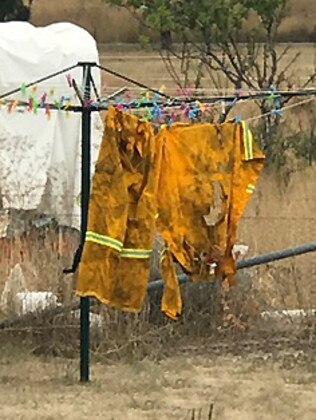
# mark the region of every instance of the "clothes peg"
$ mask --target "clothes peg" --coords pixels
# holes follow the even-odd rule
[[[44,93],[41,97],[40,102],[41,100],[41,105],[44,106],[46,102],[47,97],[47,93]]]
[[[45,107],[45,114],[47,117],[49,121],[51,117],[51,113],[49,104],[46,104]]]
[[[271,114],[274,115],[278,116],[282,116],[283,114],[281,109],[273,109],[272,111],[271,109]]]
[[[26,96],[26,84],[24,83],[22,83],[21,88],[21,93],[23,97]]]
[[[237,124],[241,122],[242,120],[242,119],[241,115],[237,114],[235,118],[235,123]]]
[[[33,98],[31,97],[30,96],[28,106],[30,111],[34,110],[33,109]]]
[[[66,77],[68,84],[69,87],[71,88],[73,85],[72,80],[72,76],[69,74],[67,74]]]
[[[232,107],[237,103],[238,97],[236,96],[233,101],[228,105],[231,107]]]

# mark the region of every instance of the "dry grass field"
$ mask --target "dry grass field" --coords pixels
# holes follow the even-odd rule
[[[100,62],[104,65],[122,74],[126,75],[151,87],[160,88],[163,84],[170,94],[175,94],[176,83],[169,75],[159,55],[154,53],[147,53],[136,49],[131,45],[118,47],[114,45],[99,44]],[[315,70],[315,60],[316,48],[314,44],[308,43],[302,43],[298,44],[291,44],[291,47],[280,63],[280,71],[288,65],[298,53],[299,56],[295,63],[291,66],[288,75],[288,79],[294,86],[298,87],[303,85]],[[105,93],[111,92],[117,88],[126,86],[136,89],[132,85],[125,82],[116,77],[107,74],[102,72],[102,85]],[[208,94],[214,94],[215,87],[205,72],[205,77],[202,81],[202,85]],[[223,76],[219,76],[219,82],[221,93],[231,93],[232,87]],[[180,70],[180,64],[178,60],[173,60],[173,64],[178,75],[181,75]],[[276,50],[280,55],[288,44],[280,44]],[[188,74],[193,75],[193,70]],[[137,87],[136,92],[141,91]],[[287,86],[282,86],[287,90]]]
[[[54,2],[48,2],[44,0],[35,0],[32,12],[32,20],[35,24],[42,25],[62,20],[76,23],[88,29],[96,38],[100,42],[104,43],[137,42],[139,30],[139,25],[130,15],[127,11],[118,9],[110,6],[103,0],[60,0],[54,0]],[[289,15],[285,21],[281,29],[281,38],[290,41],[298,41],[315,40],[315,36],[316,28],[315,24],[316,14],[316,8],[313,0],[303,0],[299,2],[294,0],[290,0],[290,6]],[[251,19],[248,27],[253,27],[256,23]]]

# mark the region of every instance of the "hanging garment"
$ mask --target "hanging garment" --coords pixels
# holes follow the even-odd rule
[[[232,283],[235,270],[235,265],[232,255],[232,248],[236,241],[237,224],[254,189],[265,158],[254,142],[250,132],[244,123],[238,124],[228,122],[219,126],[212,124],[178,124],[162,128],[157,138],[157,147],[162,148],[162,154],[159,185],[157,229],[164,239],[172,254],[191,276],[193,280],[205,279],[209,274],[223,274],[230,277]]]
[[[114,307],[131,311],[140,311],[146,291],[149,273],[151,251],[155,227],[158,170],[157,161],[160,157],[155,154],[154,136],[150,123],[140,122],[136,116],[121,112],[111,107],[108,112],[106,117],[104,134],[94,174],[89,209],[88,228],[79,270],[77,293],[81,296],[94,296],[101,301]]]
[[[244,121],[239,124],[228,122],[219,126],[212,124],[175,124],[170,127],[163,127],[156,138],[156,148],[162,153],[159,183],[157,230],[165,241],[166,251],[161,264],[162,277],[168,281],[162,301],[162,311],[175,320],[180,313],[182,305],[180,290],[172,261],[172,255],[194,281],[210,279],[220,276],[231,286],[235,281],[236,266],[232,251],[237,238],[238,223],[253,192],[264,162],[264,156],[255,143],[251,133]]]
[[[106,126],[94,177],[89,210],[88,230],[79,271],[77,291],[79,296],[94,296],[112,306],[131,311],[140,311],[146,293],[151,251],[155,229],[160,233],[167,245],[162,257],[161,269],[165,284],[161,310],[174,320],[180,315],[182,306],[180,290],[173,263],[174,258],[190,275],[194,281],[223,273],[232,282],[235,271],[235,264],[231,253],[236,237],[237,224],[254,187],[263,163],[263,156],[254,143],[249,131],[244,124],[226,123],[219,126],[212,124],[176,124],[170,127],[162,127],[156,138],[149,123],[141,122],[134,116],[110,108],[106,120]]]

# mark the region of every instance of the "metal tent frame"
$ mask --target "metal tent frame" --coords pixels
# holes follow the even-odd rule
[[[53,110],[80,112],[82,116],[81,131],[81,208],[80,243],[74,259],[72,268],[64,270],[64,273],[74,273],[79,265],[87,228],[91,178],[90,170],[91,160],[91,112],[106,111],[109,106],[109,100],[115,97],[115,94],[110,96],[104,101],[100,100],[92,75],[91,69],[95,67],[155,94],[165,99],[165,107],[172,107],[179,106],[184,102],[189,104],[196,102],[197,98],[181,99],[173,98],[119,73],[93,62],[78,62],[78,63],[25,85],[28,88],[81,66],[83,73],[83,95],[79,90],[74,79],[72,82],[80,101],[81,105],[70,105],[58,107],[54,104],[47,104]],[[89,357],[90,341],[90,297],[80,297],[80,382],[86,382],[90,381],[90,361]],[[260,265],[279,260],[316,251],[316,241],[295,247],[253,257],[236,263],[238,270]],[[226,102],[228,112],[238,101],[263,99],[272,94],[270,90],[251,94],[223,96],[216,96],[197,99],[202,103]],[[307,89],[294,91],[272,91],[275,96],[281,98],[288,98],[312,96],[316,96],[316,89]],[[161,279],[148,284],[148,291],[162,288],[164,283]],[[12,95],[20,92],[20,87],[0,95],[0,101]],[[186,283],[189,279],[187,275],[178,276],[180,284]],[[148,101],[143,104],[138,104],[137,108],[147,107],[153,106],[153,102]],[[98,101],[93,102],[91,94],[93,90]],[[228,114],[224,113],[221,117],[223,122]],[[28,102],[18,101],[23,105],[28,105]],[[137,107],[132,104],[131,108]]]

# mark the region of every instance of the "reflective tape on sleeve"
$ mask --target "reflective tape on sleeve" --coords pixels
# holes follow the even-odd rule
[[[99,234],[95,232],[88,231],[86,234],[86,241],[95,243],[112,248],[120,252],[123,248],[123,243],[113,238],[109,237],[108,236]]]

